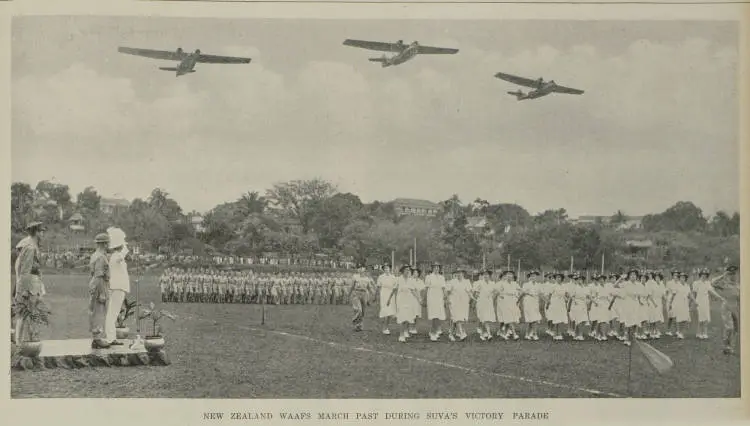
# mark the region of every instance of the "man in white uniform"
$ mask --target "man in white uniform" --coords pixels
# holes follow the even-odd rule
[[[105,325],[105,334],[107,341],[110,345],[122,345],[123,343],[116,340],[116,322],[127,293],[129,293],[130,288],[129,281],[129,276],[127,268],[126,257],[129,252],[126,242],[126,237],[124,232],[120,228],[107,228],[107,233],[109,236],[109,249],[111,253],[109,260],[110,274],[109,298],[107,302]]]

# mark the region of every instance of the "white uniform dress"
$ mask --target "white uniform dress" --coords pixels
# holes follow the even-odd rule
[[[379,317],[382,318],[397,316],[397,297],[394,295],[389,305],[388,300],[392,292],[396,285],[396,278],[391,274],[383,274],[378,277],[377,285],[380,289],[380,308]]]
[[[468,321],[469,311],[469,305],[472,289],[470,281],[466,279],[452,279],[447,284],[447,288],[449,292],[448,300],[449,304],[450,316],[453,321],[459,321],[464,322]]]
[[[602,323],[610,321],[611,317],[611,312],[608,308],[611,300],[612,287],[608,287],[605,283],[605,285],[595,285],[591,290],[592,303],[589,315],[590,320]]]
[[[669,280],[666,284],[665,295],[665,299],[666,305],[665,303],[667,318],[675,318],[674,306],[672,305],[670,308],[670,301],[676,292],[678,286],[680,286],[679,282],[675,280]]]
[[[539,297],[541,289],[541,283],[537,283],[532,281],[527,281],[522,286],[522,291],[524,295],[522,300],[523,316],[525,323],[532,323],[541,321],[542,317],[539,308]]]
[[[589,289],[585,286],[575,284],[570,289],[570,295],[572,299],[570,314],[570,320],[575,322],[578,324],[587,323],[589,320],[587,305],[589,293]]]
[[[502,280],[497,282],[498,294],[496,301],[496,310],[497,322],[510,324],[519,322],[521,314],[518,304],[518,300],[520,292],[520,287],[516,281]]]
[[[639,296],[643,293],[642,291],[643,285],[636,281],[637,282],[626,281],[628,282],[623,283],[620,289],[620,294],[621,298],[618,300],[620,320],[626,327],[632,327],[640,324],[642,315],[641,313],[642,309],[639,300]]]
[[[567,289],[565,284],[552,283],[551,286],[549,307],[547,308],[546,315],[548,320],[552,321],[553,324],[563,324],[568,322],[566,307],[566,299]]]
[[[709,290],[712,286],[711,281],[700,279],[693,282],[692,289],[695,294],[698,321],[703,322],[710,322],[711,318],[710,305]]]
[[[433,273],[428,275],[425,280],[427,312],[427,318],[432,319],[445,320],[446,318],[444,292],[446,285],[445,279],[442,275]]]
[[[496,321],[495,307],[494,304],[493,299],[497,289],[496,283],[493,281],[489,281],[481,279],[474,283],[474,287],[478,294],[476,305],[477,316],[480,322],[484,323]]]
[[[685,322],[690,321],[690,313],[689,298],[691,290],[687,284],[674,283],[677,284],[673,287],[672,291],[674,295],[674,299],[672,300],[670,312],[671,318],[674,318],[678,322]]]
[[[416,317],[416,300],[411,291],[415,289],[416,280],[410,278],[406,278],[399,276],[396,280],[397,293],[396,298],[397,318],[397,322],[402,323],[406,322],[413,323]]]
[[[423,302],[422,297],[424,296],[423,293],[425,286],[424,279],[412,277],[413,285],[416,290],[419,297],[415,299],[415,308],[416,318],[421,318],[422,316]]]
[[[648,313],[649,311],[648,320],[650,323],[664,322],[664,311],[663,302],[665,291],[665,286],[654,280],[649,280],[647,283],[647,291],[656,306],[650,303],[649,303]]]

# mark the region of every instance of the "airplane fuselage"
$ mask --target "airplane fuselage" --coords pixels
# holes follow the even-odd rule
[[[406,46],[398,53],[393,56],[389,57],[385,57],[380,61],[383,67],[394,66],[401,64],[408,61],[412,59],[418,55],[418,43],[413,43],[407,46]]]
[[[543,83],[536,89],[532,90],[527,93],[520,91],[511,94],[515,95],[519,101],[522,100],[527,100],[536,99],[541,97],[546,96],[554,92],[555,83],[550,82],[548,83]]]
[[[192,53],[180,62],[176,70],[176,74],[179,78],[179,76],[195,72],[194,68],[198,60],[199,54]]]

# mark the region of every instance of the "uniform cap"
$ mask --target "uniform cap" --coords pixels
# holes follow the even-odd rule
[[[95,240],[94,238],[95,243],[108,243],[110,240],[109,235],[106,233],[100,233],[95,236]]]

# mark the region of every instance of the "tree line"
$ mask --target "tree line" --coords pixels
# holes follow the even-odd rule
[[[610,217],[583,224],[571,221],[564,209],[551,209],[532,215],[520,205],[509,203],[493,204],[481,198],[465,203],[456,195],[439,203],[440,209],[435,217],[415,217],[399,215],[391,202],[363,203],[357,195],[338,191],[336,186],[320,178],[277,183],[263,193],[251,190],[233,201],[220,204],[203,215],[202,232],[196,232],[189,220],[198,212],[186,212],[164,189],[156,188],[144,199],[138,198],[106,214],[101,211],[101,197],[93,186],[86,188],[73,199],[66,184],[40,181],[34,188],[23,182],[12,183],[12,229],[18,234],[30,219],[43,220],[54,231],[64,234],[70,216],[77,211],[83,216],[89,235],[113,225],[121,227],[131,238],[151,250],[171,251],[188,250],[198,254],[217,253],[245,256],[262,256],[269,253],[302,256],[320,255],[353,257],[358,262],[378,263],[389,260],[394,252],[398,262],[408,261],[416,239],[417,260],[434,260],[449,264],[471,264],[505,265],[510,255],[514,268],[521,260],[522,268],[568,269],[572,256],[575,269],[598,269],[603,259],[607,269],[630,266],[701,265],[728,261],[737,262],[739,257],[739,213],[720,212],[708,219],[693,202],[680,201],[663,212],[645,216],[639,229],[622,229],[629,219],[625,212],[617,211]],[[645,253],[628,246],[630,240],[649,240],[652,245]]]

